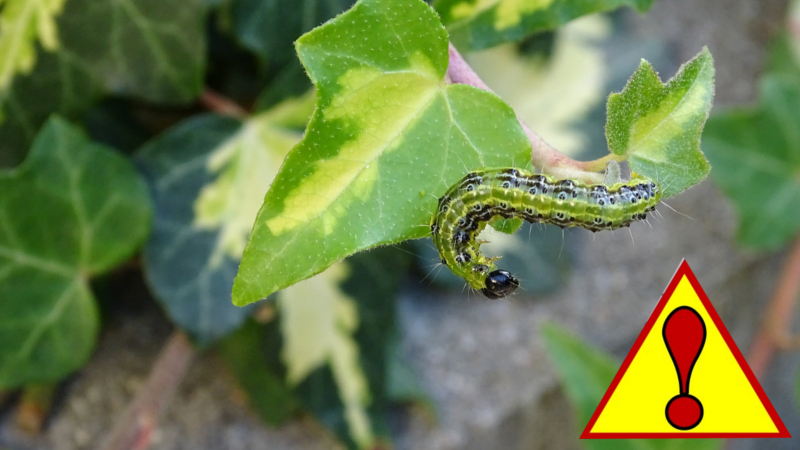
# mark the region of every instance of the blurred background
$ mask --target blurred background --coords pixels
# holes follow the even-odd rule
[[[313,107],[313,92],[291,44],[304,32],[350,7],[347,0],[304,1],[222,0],[108,2],[107,8],[89,0],[7,0],[0,2],[0,78],[5,121],[0,126],[0,164],[11,171],[30,153],[43,155],[60,145],[91,156],[70,161],[92,174],[114,166],[108,180],[126,179],[119,195],[126,208],[105,238],[96,263],[60,258],[45,248],[41,258],[69,267],[64,276],[80,310],[61,311],[55,293],[34,289],[45,278],[14,278],[10,252],[0,254],[0,447],[12,449],[327,449],[331,448],[490,449],[664,448],[664,443],[581,442],[578,436],[682,259],[686,258],[791,433],[800,437],[799,356],[791,340],[800,264],[800,144],[789,135],[800,128],[800,72],[795,63],[800,23],[787,0],[656,0],[644,14],[627,8],[581,17],[554,30],[534,32],[484,50],[458,47],[478,74],[547,142],[576,159],[594,159],[608,153],[604,133],[606,97],[622,88],[643,57],[667,80],[706,45],[716,60],[716,98],[702,146],[713,167],[710,178],[670,201],[660,216],[627,232],[605,233],[525,226],[513,236],[490,231],[487,252],[505,255],[506,266],[521,277],[524,287],[511,299],[490,302],[463,291],[463,281],[436,267],[437,254],[428,238],[348,257],[345,270],[308,280],[248,309],[230,305],[230,291],[247,232],[284,155],[299,139]],[[9,219],[13,230],[29,229],[36,236],[59,236],[59,215],[50,200],[21,200],[60,170],[41,163],[0,179],[0,213],[52,205],[50,211]],[[677,442],[673,448],[800,449],[800,439]],[[22,329],[8,322],[54,328],[51,344],[19,357]],[[40,40],[14,54],[8,37],[17,32]],[[87,199],[116,183],[87,182]],[[36,4],[41,15],[19,28],[27,6]],[[749,354],[753,341],[767,337],[766,354]],[[369,285],[347,277],[357,271],[371,274]],[[59,45],[47,40],[49,25],[58,25]],[[725,158],[732,147],[739,153],[736,165]],[[0,247],[14,250],[7,231]],[[759,163],[765,153],[779,169]],[[781,320],[764,321],[776,309]],[[355,362],[341,354],[356,349]],[[791,292],[775,296],[780,283]]]

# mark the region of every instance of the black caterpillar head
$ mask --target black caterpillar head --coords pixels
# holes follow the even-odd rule
[[[485,287],[481,291],[488,299],[496,299],[505,297],[514,292],[519,285],[519,281],[511,274],[507,271],[503,270],[496,270],[490,273],[489,273],[485,281]]]

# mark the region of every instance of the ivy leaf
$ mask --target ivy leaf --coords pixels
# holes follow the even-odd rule
[[[72,372],[86,362],[94,345],[99,324],[97,306],[88,285],[88,278],[107,271],[130,256],[146,238],[150,227],[151,209],[145,185],[128,160],[105,147],[92,143],[65,121],[55,118],[48,122],[37,137],[27,160],[13,171],[0,172],[0,309],[0,388],[12,388],[26,383],[56,381]]]
[[[663,185],[665,198],[672,197],[703,180],[711,169],[700,148],[700,136],[712,105],[714,90],[714,71],[712,55],[705,47],[697,56],[681,67],[676,75],[664,85],[650,64],[643,60],[637,70],[630,79],[622,92],[611,94],[608,99],[606,133],[610,150],[615,155],[625,156],[629,162],[631,170],[657,180]]]
[[[315,278],[301,282],[278,294],[280,301],[265,305],[258,315],[268,320],[263,324],[249,322],[221,342],[220,350],[235,373],[256,411],[269,423],[277,423],[301,407],[310,412],[339,437],[340,441],[349,448],[390,448],[387,420],[389,402],[397,396],[406,401],[423,397],[412,371],[396,358],[398,341],[395,314],[397,289],[410,259],[407,253],[390,248],[355,255]],[[294,388],[290,399],[286,391],[286,373]],[[366,276],[370,283],[363,283]]]
[[[61,11],[65,0],[1,0],[0,5],[3,9],[0,13],[0,28],[2,32],[0,36],[0,90],[6,90],[17,73],[29,73],[36,61],[36,42],[40,43],[43,48],[49,51],[55,50],[58,46],[58,41],[54,19]]]
[[[287,378],[291,384],[299,383],[317,368],[329,364],[341,398],[350,435],[359,448],[370,448],[375,440],[366,409],[370,396],[366,378],[359,364],[358,346],[352,335],[358,326],[358,316],[356,306],[352,299],[342,293],[338,286],[348,275],[347,266],[341,263],[331,267],[325,272],[304,282],[296,284],[280,292],[278,305],[281,313],[284,342],[283,358],[288,370]]]
[[[385,248],[358,254],[348,258],[343,263],[348,275],[338,286],[340,294],[353,306],[357,324],[351,335],[352,342],[357,346],[357,365],[345,372],[329,357],[326,364],[316,369],[298,385],[298,393],[307,407],[350,448],[359,449],[391,448],[387,419],[392,392],[390,376],[393,362],[389,353],[396,343],[392,340],[397,335],[396,316],[396,296],[399,283],[403,278],[410,260],[409,254],[395,248]],[[358,426],[361,417],[366,417],[370,428],[371,440],[359,439]],[[353,395],[358,375],[359,370],[366,384],[365,396]],[[312,279],[297,284],[301,285],[314,281]],[[306,314],[314,314],[313,310],[309,308]],[[289,347],[283,347],[285,356]],[[343,380],[344,375],[353,381]],[[344,330],[339,329],[345,340]],[[339,350],[331,349],[331,355]],[[295,322],[300,325],[301,317]]]
[[[353,4],[355,0],[280,0],[274,1],[252,0],[236,0],[231,4],[232,30],[243,46],[255,53],[267,65],[282,66],[295,60],[293,42],[304,33],[341,13]]]
[[[476,50],[488,48],[507,42],[518,41],[529,35],[539,32],[554,29],[574,19],[589,14],[616,9],[623,6],[631,6],[642,12],[649,9],[654,0],[436,0],[433,5],[440,13],[454,44],[469,50]]]
[[[236,377],[241,387],[246,394],[250,404],[264,421],[272,425],[280,425],[297,413],[301,405],[285,379],[285,371],[282,366],[272,359],[270,353],[277,351],[280,336],[274,321],[262,326],[251,319],[228,336],[220,341],[219,350],[223,358]]]
[[[761,248],[776,249],[791,240],[800,230],[800,122],[797,113],[800,109],[800,84],[796,80],[796,75],[771,75],[764,78],[761,85],[761,105],[753,109],[738,109],[715,115],[709,120],[704,136],[706,153],[714,165],[713,177],[715,181],[735,205],[739,219],[738,240],[744,245]]]
[[[519,218],[514,218],[508,219],[497,217],[492,219],[488,224],[497,231],[510,235],[512,235],[523,225],[523,220]]]
[[[586,426],[613,379],[620,365],[609,355],[571,334],[556,324],[544,324],[541,331],[546,350],[563,384],[567,396],[576,412],[580,430],[576,430],[576,434]],[[675,449],[698,450],[716,450],[722,447],[722,440],[706,439],[589,439],[580,441],[588,450],[662,450]]]
[[[252,310],[231,306],[230,294],[238,264],[263,197],[288,151],[299,141],[301,136],[295,127],[303,125],[310,116],[313,97],[308,96],[300,99],[289,100],[244,122],[235,119],[209,115],[194,118],[168,131],[142,148],[136,156],[149,173],[156,210],[154,230],[145,252],[145,270],[149,284],[173,321],[202,343],[212,342],[238,327]]]
[[[3,28],[0,49],[0,82],[12,66],[25,68],[25,73],[16,76],[6,84],[0,83],[0,156],[0,166],[17,164],[24,155],[20,150],[26,148],[41,124],[54,112],[76,118],[104,94],[123,95],[161,104],[178,105],[189,103],[201,93],[204,72],[206,3],[202,0],[191,0],[179,2],[155,2],[147,0],[109,1],[83,0],[6,0],[2,21],[12,14],[16,22],[12,28]],[[32,27],[38,30],[40,40],[47,51],[34,55],[31,37]],[[87,30],[91,30],[91,39],[87,39]],[[63,2],[63,10],[56,8]]]
[[[529,158],[530,144],[509,107],[491,93],[465,85],[447,85],[443,79],[448,63],[448,37],[433,10],[420,0],[360,0],[351,10],[300,38],[296,44],[301,59],[317,89],[317,106],[302,142],[288,155],[259,212],[234,285],[233,302],[241,307],[320,272],[350,254],[376,246],[427,236],[430,218],[440,194],[471,170],[488,166],[503,166]]]

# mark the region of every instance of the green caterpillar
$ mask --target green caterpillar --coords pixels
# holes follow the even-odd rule
[[[499,168],[470,173],[452,187],[439,199],[437,212],[433,216],[430,226],[432,237],[443,263],[490,299],[508,296],[519,286],[519,281],[507,271],[497,269],[495,262],[498,258],[489,258],[482,255],[477,237],[493,217],[520,218],[532,223],[547,223],[565,228],[578,226],[592,231],[611,230],[629,226],[632,222],[645,219],[660,201],[662,193],[660,186],[651,180],[634,174],[631,180],[607,186],[602,184],[587,185],[579,181],[568,179],[561,180],[515,168]]]

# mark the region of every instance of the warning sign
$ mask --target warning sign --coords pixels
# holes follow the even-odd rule
[[[652,438],[791,437],[688,265],[684,260],[622,365],[580,438]]]

